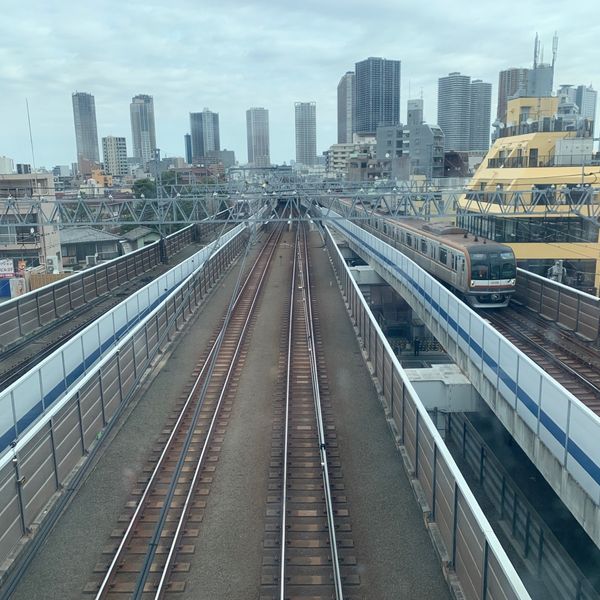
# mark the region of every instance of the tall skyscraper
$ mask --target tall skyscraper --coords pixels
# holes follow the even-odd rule
[[[184,138],[185,150],[185,159],[187,164],[190,165],[192,164],[192,148],[191,135],[189,134],[185,134]]]
[[[316,102],[295,102],[295,128],[296,150],[296,162],[306,166],[314,166],[316,159]]]
[[[514,96],[525,96],[528,86],[528,79],[530,70],[526,68],[512,68],[500,71],[499,76],[497,114],[497,118],[501,123],[506,123],[507,100]]]
[[[351,143],[353,138],[355,114],[355,73],[349,70],[341,79],[337,88],[337,140],[338,144],[345,143]]]
[[[270,166],[269,126],[268,110],[261,108],[251,108],[246,111],[247,133],[248,159],[248,163],[256,167],[266,167]]]
[[[575,100],[580,112],[581,116],[591,119],[595,122],[597,99],[597,92],[590,86],[579,85],[576,89]]]
[[[102,138],[104,168],[107,173],[111,175],[120,177],[128,175],[128,168],[126,142],[125,137],[106,136]]]
[[[489,147],[491,110],[491,84],[478,80],[471,81],[470,76],[462,75],[456,71],[438,79],[438,124],[444,133],[446,150],[465,151],[486,151]]]
[[[447,76],[438,79],[438,124],[444,133],[446,150],[465,151],[469,150],[470,137],[469,124],[471,114],[470,109],[471,90],[470,77],[454,71]]]
[[[132,136],[133,148],[133,155],[144,165],[149,161],[155,158],[156,141],[153,96],[141,94],[133,97],[130,106],[130,112]]]
[[[491,104],[492,85],[481,80],[472,80],[470,88],[470,110],[469,131],[470,137],[469,146],[469,150],[478,151],[488,151],[490,144]]]
[[[77,157],[80,169],[83,173],[82,165],[84,161],[100,162],[94,96],[88,93],[80,92],[74,92],[72,97],[77,153]]]
[[[192,149],[192,161],[208,156],[208,152],[220,152],[219,117],[218,113],[213,113],[207,107],[200,113],[190,113],[190,125]]]
[[[371,57],[355,64],[355,111],[356,118],[354,130],[360,134],[375,134],[377,126],[399,125],[400,111],[400,79],[401,63],[397,60],[391,60]]]

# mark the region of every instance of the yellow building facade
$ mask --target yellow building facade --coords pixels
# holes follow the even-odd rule
[[[595,217],[600,199],[600,156],[594,150],[590,124],[569,116],[561,118],[558,98],[518,98],[508,102],[507,121],[503,130],[504,136],[497,139],[466,188],[470,191],[459,199],[457,222],[474,233],[510,245],[513,249],[520,266],[545,276],[556,260],[563,260],[566,271],[565,283],[597,293],[600,288],[600,250],[599,229]],[[508,135],[523,130],[527,133]]]

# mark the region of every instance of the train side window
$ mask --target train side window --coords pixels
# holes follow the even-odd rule
[[[456,271],[457,269],[457,258],[455,254],[453,254],[451,255],[452,269]]]
[[[440,263],[444,264],[445,266],[447,263],[447,256],[448,254],[446,249],[442,247],[439,247],[439,256],[438,258]]]
[[[420,246],[421,248],[421,252],[425,254],[427,253],[427,242],[425,239],[421,239],[420,242],[421,242]]]
[[[407,233],[406,236],[406,245],[410,247],[412,247],[412,235]]]

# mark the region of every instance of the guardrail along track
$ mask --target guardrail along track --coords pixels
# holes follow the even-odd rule
[[[146,249],[134,255],[129,254],[121,257],[120,267],[115,266],[99,279],[93,272],[82,272],[83,282],[82,287],[78,290],[77,306],[71,309],[72,300],[61,292],[56,292],[48,301],[56,304],[53,312],[63,315],[35,331],[31,332],[27,337],[0,353],[0,392],[23,375],[33,366],[49,355],[82,329],[154,279],[162,275],[197,250],[197,246],[193,245],[193,235],[188,231],[172,235],[166,248],[171,260],[167,263],[160,262],[157,250]],[[43,310],[48,311],[47,302],[43,301]],[[204,227],[204,236],[209,233],[208,225]],[[118,268],[123,270],[125,276],[117,272]]]
[[[112,560],[96,569],[105,572],[102,581],[88,585],[85,591],[95,593],[97,598],[111,597],[134,598],[159,598],[167,591],[183,591],[185,587],[185,574],[190,568],[184,557],[194,549],[193,541],[198,532],[193,525],[201,520],[205,503],[201,498],[206,495],[213,468],[208,463],[214,461],[228,417],[247,350],[248,333],[253,321],[258,296],[279,237],[279,232],[273,232],[252,267],[214,338],[214,344],[195,372],[189,391],[182,400],[181,409],[164,445],[158,449],[152,460],[151,473],[138,493],[138,498],[128,505],[131,514],[116,546],[110,549]]]
[[[583,343],[566,334],[561,333],[547,323],[540,322],[540,317],[535,317],[525,308],[516,310],[511,308],[500,311],[490,311],[480,312],[481,316],[489,321],[494,327],[583,403],[600,415],[600,357],[590,347],[589,351]]]
[[[305,232],[303,228],[297,233],[287,329],[283,329],[280,360],[282,394],[276,401],[272,448],[272,455],[263,560],[261,599],[274,598],[344,598],[343,586],[359,585],[355,558],[349,554],[353,551],[352,533],[344,489],[335,432],[327,399],[327,383],[317,322],[312,313],[308,252]]]

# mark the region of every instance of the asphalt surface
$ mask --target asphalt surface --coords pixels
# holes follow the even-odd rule
[[[367,370],[320,237],[315,233],[311,234],[314,292],[318,309],[346,493],[348,497],[356,556],[360,565],[361,588],[347,591],[353,599],[451,598],[440,567],[375,390]],[[281,320],[288,291],[291,249],[283,246],[276,254],[253,330],[250,346],[218,460],[194,554],[186,558],[192,566],[186,589],[179,599],[242,599],[259,598],[263,536],[271,442],[273,397],[276,390]],[[94,577],[94,566],[109,559],[101,553],[118,521],[141,469],[227,303],[240,265],[232,270],[186,334],[181,337],[171,357],[142,397],[72,502],[36,558],[14,596],[16,600],[89,598],[82,590]]]

